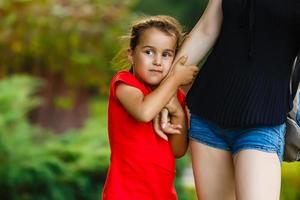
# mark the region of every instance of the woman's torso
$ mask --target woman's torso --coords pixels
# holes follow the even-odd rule
[[[188,95],[187,100],[189,107],[193,113],[217,123],[224,128],[257,126],[262,125],[275,125],[283,123],[286,118],[286,114],[290,108],[291,99],[289,97],[289,80],[293,62],[300,45],[299,24],[300,26],[300,0],[289,0],[285,1],[279,0],[223,0],[223,22],[220,34],[214,48],[200,72]]]

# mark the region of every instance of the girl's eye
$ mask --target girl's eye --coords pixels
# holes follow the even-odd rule
[[[162,56],[165,57],[173,57],[173,54],[168,52],[165,52],[165,54],[164,52]]]
[[[153,53],[153,51],[151,50],[147,50],[144,52],[148,55],[152,55]]]

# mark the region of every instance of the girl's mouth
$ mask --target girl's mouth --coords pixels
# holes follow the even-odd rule
[[[151,71],[149,72],[161,73],[164,71],[160,70],[153,69],[148,71]]]

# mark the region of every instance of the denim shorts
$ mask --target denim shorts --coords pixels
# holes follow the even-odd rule
[[[243,128],[225,129],[220,128],[217,124],[199,117],[191,113],[191,116],[189,134],[190,139],[207,145],[216,148],[228,151],[230,151],[233,156],[240,151],[247,149],[252,149],[272,153],[276,153],[281,163],[283,156],[284,150],[284,146],[285,124],[274,126],[266,126],[256,127],[244,129]]]

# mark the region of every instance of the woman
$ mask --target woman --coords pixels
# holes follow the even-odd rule
[[[187,65],[197,64],[213,46],[212,50],[190,90],[187,97],[187,103],[191,113],[191,126],[189,132],[193,169],[198,198],[205,200],[230,200],[234,199],[245,200],[272,200],[279,199],[280,193],[281,171],[281,161],[283,153],[285,121],[292,100],[289,94],[289,80],[294,59],[300,46],[300,0],[289,0],[285,1],[277,0],[209,0],[206,10],[183,44],[176,57],[179,58],[184,55],[188,55]]]

